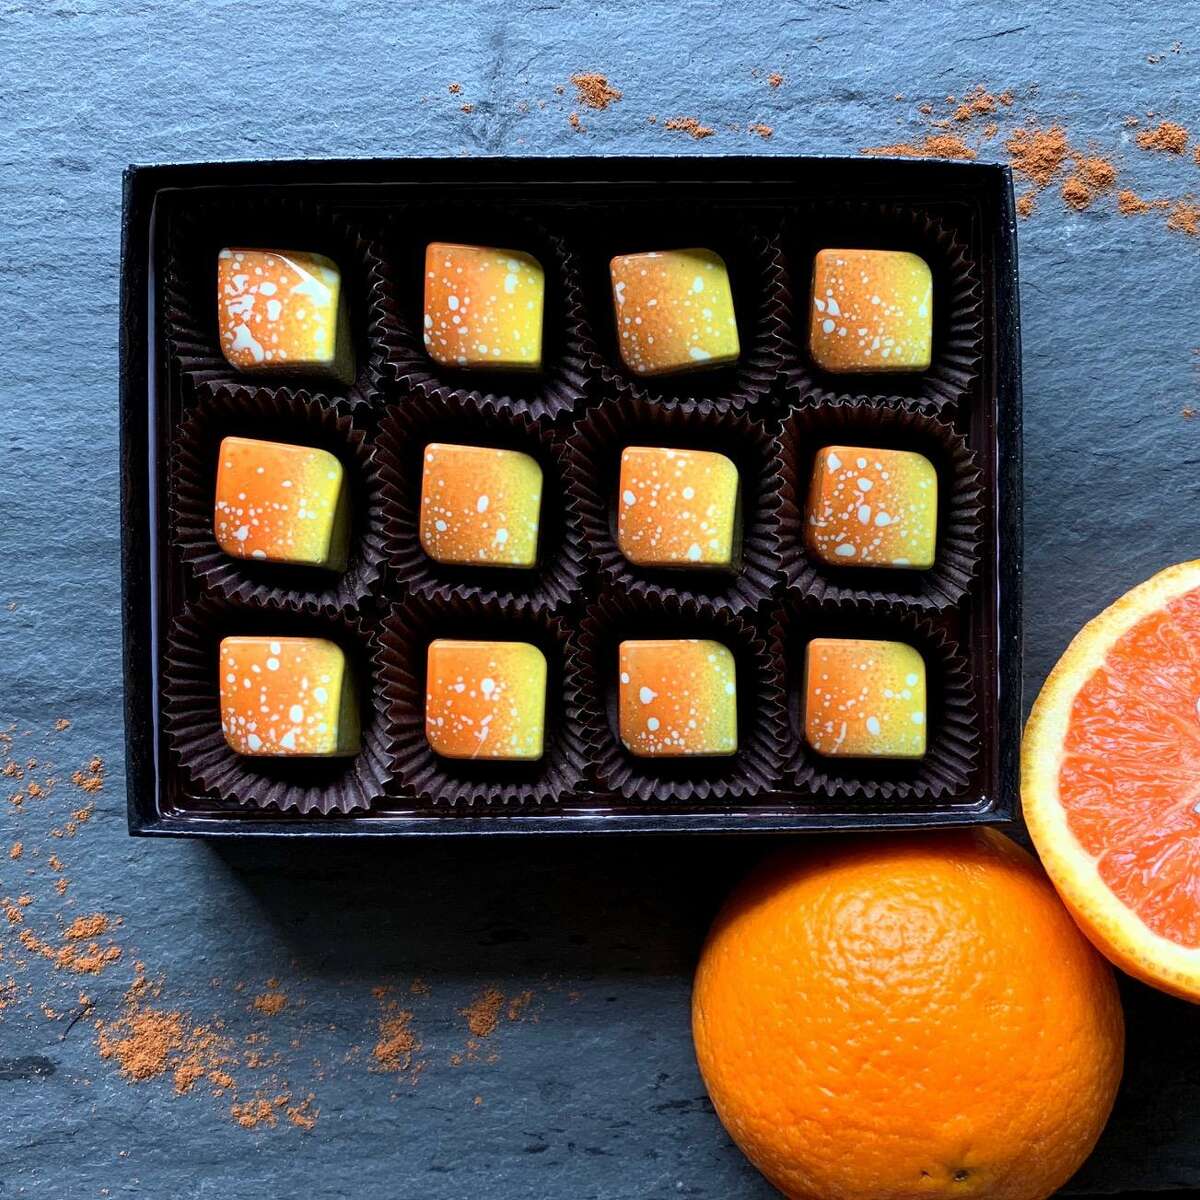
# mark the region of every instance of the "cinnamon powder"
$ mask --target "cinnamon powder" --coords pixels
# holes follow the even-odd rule
[[[516,1022],[522,1019],[534,997],[533,990],[526,990],[513,997],[508,1004],[507,1013],[507,1019],[511,1022]]]
[[[611,85],[606,76],[600,73],[586,72],[572,75],[569,80],[576,87],[577,103],[586,107],[602,110],[622,98],[622,92]]]
[[[716,133],[715,128],[704,125],[695,117],[674,117],[667,119],[664,123],[664,128],[671,131],[680,131],[688,133],[692,138],[699,140],[712,136]]]
[[[18,940],[25,949],[52,962],[55,968],[83,974],[99,975],[122,957],[121,947],[111,944],[102,947],[97,942],[89,942],[82,947],[67,943],[57,947],[40,938],[27,928],[21,931]]]
[[[257,1011],[270,1016],[276,1016],[287,1007],[288,999],[286,995],[277,991],[271,991],[253,998],[253,1006]]]
[[[921,143],[898,143],[864,148],[861,153],[871,156],[887,156],[913,158],[940,158],[973,161],[978,155],[959,135],[945,133],[926,136]]]
[[[82,916],[76,917],[64,932],[64,938],[76,941],[101,936],[109,930],[109,918],[103,914],[97,913],[89,916]]]
[[[1082,211],[1090,206],[1093,198],[1093,192],[1076,176],[1072,176],[1064,181],[1061,190],[1061,194],[1064,201],[1068,206],[1078,211]]]
[[[1118,173],[1116,166],[1108,159],[1100,155],[1082,155],[1077,153],[1072,155],[1075,165],[1074,173],[1064,181],[1061,192],[1064,202],[1078,211],[1086,210],[1096,197],[1107,192],[1114,186]]]
[[[1011,105],[1013,100],[1012,92],[1006,92],[998,96],[992,94],[981,85],[977,85],[965,95],[953,114],[953,120],[960,123],[969,121],[976,116],[995,112],[1000,104]]]
[[[1173,231],[1185,233],[1190,236],[1200,235],[1200,205],[1190,200],[1185,199],[1177,201],[1171,211],[1167,221],[1167,228]]]
[[[1015,129],[1005,143],[1005,147],[1009,154],[1013,170],[1031,180],[1039,190],[1048,186],[1061,169],[1070,151],[1065,131],[1060,125],[1056,124],[1047,129],[1030,126]]]
[[[408,1070],[412,1064],[414,1055],[421,1050],[421,1043],[411,1027],[413,1011],[394,1009],[380,1020],[378,1038],[372,1052],[376,1065],[375,1069],[384,1072],[400,1072]]]
[[[1148,201],[1140,197],[1132,190],[1126,189],[1119,192],[1117,199],[1119,212],[1123,215],[1140,215],[1169,207],[1169,202],[1162,200]]]
[[[482,993],[466,1008],[460,1011],[466,1017],[469,1030],[476,1037],[485,1038],[494,1033],[497,1026],[499,1015],[506,999],[501,991],[495,988],[489,988]]]
[[[86,770],[76,770],[71,777],[72,783],[83,791],[91,793],[102,790],[104,778],[104,763],[100,757],[96,756],[90,760]]]
[[[161,993],[161,983],[152,982],[146,975],[144,964],[137,962],[134,977],[123,999],[121,1015],[113,1021],[96,1021],[96,1047],[101,1058],[115,1060],[122,1075],[135,1083],[170,1075],[176,1094],[187,1094],[200,1079],[207,1079],[221,1088],[234,1085],[224,1068],[234,1061],[232,1041],[213,1028],[195,1023],[182,1011],[161,1009],[151,1004]]]
[[[1141,149],[1181,155],[1186,151],[1189,139],[1189,131],[1178,123],[1162,120],[1156,128],[1143,130],[1136,135],[1136,143]]]
[[[232,1104],[230,1110],[234,1120],[241,1128],[251,1130],[263,1125],[273,1129],[278,1123],[274,1104],[265,1098],[259,1097],[248,1101]]]

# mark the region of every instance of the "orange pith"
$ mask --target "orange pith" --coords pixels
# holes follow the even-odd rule
[[[1141,979],[1189,999],[1200,1000],[1200,563],[1185,563],[1167,570],[1136,588],[1083,628],[1053,671],[1032,711],[1022,750],[1022,797],[1029,829],[1049,874],[1089,937],[1118,965]]]

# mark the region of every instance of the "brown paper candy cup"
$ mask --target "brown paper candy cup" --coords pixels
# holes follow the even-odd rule
[[[873,604],[937,612],[955,606],[966,594],[979,568],[983,505],[981,477],[977,462],[962,436],[932,416],[898,404],[861,398],[841,399],[809,397],[790,411],[783,424],[777,452],[777,467],[782,482],[779,524],[783,571],[788,590],[799,597],[835,603]],[[938,474],[937,540],[935,564],[927,570],[834,566],[813,555],[805,545],[808,495],[815,457],[822,447],[834,444],[917,451],[931,460]]]
[[[273,807],[285,812],[335,814],[370,808],[383,794],[390,781],[393,750],[385,721],[376,647],[359,620],[343,615],[284,614],[276,610],[240,607],[220,601],[203,600],[186,608],[169,631],[163,668],[161,703],[169,748],[194,788],[219,800],[262,809]],[[272,635],[325,637],[338,643],[347,654],[359,691],[361,749],[357,755],[341,758],[276,758],[239,756],[226,744],[220,724],[219,643],[227,635]]]
[[[929,618],[853,607],[788,602],[778,613],[770,636],[782,660],[786,703],[786,743],[789,748],[784,765],[790,786],[813,797],[886,808],[887,803],[919,804],[926,802],[943,805],[969,793],[979,760],[979,712],[968,666],[950,627]],[[842,758],[819,755],[809,747],[804,735],[804,668],[806,644],[815,637],[842,637],[905,642],[919,651],[925,660],[927,681],[927,754],[914,761]]]
[[[865,202],[828,201],[805,206],[786,223],[783,235],[787,323],[784,391],[791,402],[804,395],[818,402],[859,395],[884,396],[934,411],[968,398],[979,385],[982,366],[983,308],[979,270],[951,215],[903,206]],[[927,371],[908,373],[830,373],[820,368],[808,353],[813,261],[818,250],[829,248],[905,250],[917,254],[929,263],[934,280],[932,361]]]
[[[553,420],[574,409],[586,397],[588,386],[586,367],[590,337],[580,297],[576,259],[566,241],[527,217],[488,206],[441,205],[435,208],[406,208],[392,219],[384,236],[399,277],[397,333],[389,345],[388,370],[401,395],[412,394],[434,401],[461,401],[480,411],[523,413],[535,419]],[[424,342],[424,292],[426,247],[435,241],[521,250],[536,257],[545,273],[542,369],[536,372],[474,370],[443,366],[431,359]]]
[[[511,610],[473,598],[452,596],[444,603],[416,596],[390,609],[381,629],[381,662],[388,726],[394,736],[393,766],[400,786],[425,804],[467,810],[534,808],[554,805],[571,796],[584,782],[585,754],[581,730],[574,713],[579,705],[574,643],[564,622],[543,610]],[[543,757],[535,762],[448,759],[434,753],[426,736],[426,682],[428,645],[436,638],[531,642],[544,652],[548,666]]]
[[[564,448],[554,432],[525,413],[507,409],[475,408],[463,397],[432,399],[411,394],[388,406],[378,434],[378,454],[385,512],[386,553],[397,588],[441,604],[474,598],[503,604],[508,608],[555,609],[570,602],[581,588],[585,555],[574,498],[567,492]],[[427,556],[420,541],[420,510],[425,448],[435,441],[515,450],[530,454],[541,466],[543,477],[537,566],[530,569],[442,564]]]
[[[722,206],[667,207],[649,200],[644,206],[631,204],[577,235],[584,264],[584,295],[595,333],[590,365],[609,393],[627,394],[651,403],[683,405],[690,410],[741,410],[767,397],[783,363],[785,280],[780,244],[773,227],[748,224],[742,211],[725,210]],[[728,269],[741,350],[737,362],[724,367],[646,377],[631,372],[621,358],[610,268],[612,257],[622,254],[704,247],[722,256]]]
[[[751,623],[725,608],[716,609],[673,595],[650,598],[610,589],[590,608],[579,630],[579,659],[583,684],[581,718],[587,730],[589,759],[600,786],[638,804],[728,805],[743,797],[778,790],[783,726],[783,693],[778,669],[764,638]],[[620,740],[618,724],[618,647],[626,639],[706,638],[722,642],[733,653],[736,665],[739,749],[730,757],[640,758],[629,753]]]
[[[577,501],[585,542],[606,583],[615,590],[646,597],[677,596],[739,612],[758,605],[779,589],[781,578],[779,511],[782,483],[774,443],[777,421],[755,419],[746,413],[708,408],[702,412],[675,405],[663,405],[629,394],[598,402],[577,422],[568,443],[568,474],[570,491]],[[644,568],[631,563],[620,551],[616,536],[621,453],[631,445],[715,451],[730,457],[738,468],[741,496],[741,549],[736,571]]]
[[[395,331],[395,307],[391,275],[378,244],[356,219],[327,206],[258,189],[250,189],[237,204],[213,202],[170,213],[167,228],[163,285],[162,312],[172,368],[199,392],[219,386],[329,395],[337,405],[353,408],[369,404],[378,397]],[[321,252],[338,265],[349,306],[357,378],[349,386],[321,374],[239,372],[221,352],[217,326],[217,261],[221,248],[238,247]]]
[[[176,549],[204,594],[228,601],[326,613],[349,612],[377,591],[384,567],[384,510],[381,484],[371,445],[350,414],[338,411],[326,398],[299,391],[217,386],[187,406],[189,413],[179,428],[171,463],[171,518]],[[216,479],[221,441],[229,435],[318,447],[337,456],[346,472],[351,506],[350,552],[346,571],[337,574],[316,568],[230,557],[218,546],[213,529]]]

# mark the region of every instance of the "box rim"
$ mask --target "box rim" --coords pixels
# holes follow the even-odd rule
[[[1006,164],[888,156],[707,154],[662,156],[657,154],[518,157],[490,153],[466,159],[441,156],[211,160],[131,164],[123,170],[119,351],[123,666],[128,828],[132,835],[217,838],[543,835],[779,835],[1009,824],[1017,819],[1022,691],[1021,632],[1023,541],[1021,352],[1016,217],[1012,170]],[[562,172],[564,184],[575,185],[625,172],[629,183],[686,182],[688,172],[710,182],[723,172],[744,172],[728,183],[796,183],[785,171],[815,167],[854,174],[896,173],[902,181],[954,176],[991,200],[998,210],[991,234],[996,277],[995,350],[997,467],[996,552],[996,641],[998,792],[982,811],[978,806],[893,819],[879,813],[839,813],[821,816],[739,812],[735,806],[706,813],[634,813],[599,816],[581,812],[463,816],[371,816],[341,828],[326,818],[186,817],[163,813],[158,805],[161,782],[153,708],[155,688],[134,681],[156,678],[154,584],[145,568],[152,490],[147,395],[149,353],[147,315],[151,298],[150,245],[156,200],[167,191],[222,186],[365,186],[470,182],[485,173],[488,183],[551,183],[537,172]],[[394,177],[407,165],[420,173],[409,180]],[[880,194],[897,195],[898,187],[883,185]]]

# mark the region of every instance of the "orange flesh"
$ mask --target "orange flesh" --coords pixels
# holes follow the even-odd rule
[[[1097,861],[1100,876],[1115,896],[1135,913],[1150,930],[1183,947],[1200,947],[1200,588],[1149,614],[1120,638],[1074,699],[1059,777],[1060,800],[1070,828],[1086,852]]]

